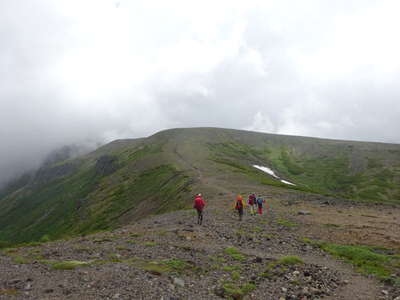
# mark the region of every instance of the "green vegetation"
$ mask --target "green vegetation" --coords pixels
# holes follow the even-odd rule
[[[143,234],[137,233],[133,233],[129,235],[131,236],[130,237],[134,238],[138,238],[142,236],[143,236]]]
[[[158,274],[168,273],[172,271],[172,267],[171,269],[168,265],[158,262],[154,261],[152,262],[148,262],[140,264],[139,264],[142,269],[149,272],[154,273],[160,273]],[[137,264],[136,266],[138,266]]]
[[[261,277],[268,278],[274,277],[273,276],[278,274],[281,275],[285,272],[286,272],[289,266],[297,265],[300,264],[304,264],[303,260],[300,258],[296,256],[286,256],[280,258],[276,260],[274,260],[268,263],[264,272],[258,275]]]
[[[297,164],[289,154],[288,151],[282,150],[281,154],[281,158],[280,158],[282,162],[287,169],[290,174],[295,175],[300,175],[304,173],[305,172],[304,168],[303,168]]]
[[[235,260],[242,261],[246,260],[245,259],[245,256],[237,249],[233,247],[229,247],[224,250],[224,253],[228,255]]]
[[[209,258],[210,260],[219,264],[227,262],[226,261],[226,259],[224,257],[220,256],[218,256],[210,255]]]
[[[184,203],[182,197],[189,182],[188,177],[170,166],[164,165],[144,172],[133,178],[131,184],[125,183],[121,186],[118,181],[113,185],[102,188],[109,179],[96,176],[94,170],[84,171],[73,176],[62,180],[58,184],[54,181],[47,189],[41,190],[39,194],[32,192],[21,200],[21,208],[3,217],[0,216],[0,227],[4,228],[0,233],[0,238],[7,239],[13,242],[3,242],[1,246],[6,247],[12,244],[33,240],[39,240],[46,243],[52,239],[49,237],[60,238],[66,233],[73,234],[84,234],[101,230],[113,229],[117,223],[119,216],[134,209],[141,202],[147,200],[158,204],[153,212],[160,213],[184,207]],[[84,210],[76,210],[77,205],[83,207],[83,200],[78,199],[84,199],[89,205],[85,205]],[[32,211],[28,212],[22,204],[26,205]],[[79,214],[85,215],[83,219]],[[34,200],[31,195],[36,195]],[[24,217],[19,217],[25,213]]]
[[[186,262],[178,259],[170,259],[168,260],[163,261],[163,262],[165,265],[178,272],[183,272],[184,270],[192,268],[192,266]]]
[[[298,226],[297,225],[297,224],[285,219],[281,218],[277,220],[277,224],[281,226],[289,228],[294,227]]]
[[[51,240],[49,235],[46,234],[44,235],[40,238],[40,242],[45,243],[50,241]]]
[[[135,267],[142,269],[149,272],[158,274],[171,273],[181,273],[192,270],[192,271],[197,270],[197,267],[186,262],[178,259],[171,259],[159,261],[148,261],[140,259],[133,259],[126,261]]]
[[[311,245],[319,247],[325,251],[338,258],[340,258],[356,267],[358,272],[369,275],[373,275],[382,280],[388,283],[396,284],[400,284],[400,278],[391,276],[394,274],[398,274],[400,270],[400,255],[393,254],[393,251],[380,247],[376,247],[356,245],[341,245],[330,243],[328,243],[312,240],[308,238],[303,238],[302,241]]]
[[[0,289],[0,295],[6,295],[11,296],[18,295],[19,293],[19,291],[15,289]]]
[[[243,299],[243,297],[251,292],[256,288],[255,284],[251,283],[246,283],[242,285],[235,283],[226,283],[224,284],[223,285],[224,295],[228,297],[232,297],[234,299]]]
[[[35,241],[43,242],[101,231],[109,231],[127,223],[149,215],[187,208],[192,196],[192,188],[198,184],[196,179],[201,171],[204,177],[217,177],[231,184],[242,181],[264,184],[287,189],[331,195],[358,201],[400,203],[400,146],[387,144],[349,142],[274,135],[233,130],[205,128],[167,130],[146,139],[116,141],[104,146],[89,154],[74,159],[58,161],[44,166],[34,174],[26,174],[0,190],[0,248]],[[297,185],[287,185],[252,166],[256,164],[269,167],[282,178]]]
[[[76,268],[79,267],[89,266],[90,264],[91,263],[81,261],[77,261],[73,260],[71,261],[67,261],[55,262],[51,264],[51,267],[56,270],[71,270]]]
[[[223,271],[230,272],[240,270],[240,266],[230,265],[229,266],[225,266],[221,269],[223,269]]]
[[[390,275],[400,271],[400,256],[385,254],[385,251],[381,251],[381,248],[364,246],[358,246],[340,245],[328,243],[317,243],[322,249],[334,256],[341,258],[357,267],[358,271],[365,274],[371,274],[390,283],[400,284],[400,278],[395,278]]]
[[[382,144],[328,141],[304,138],[270,136],[271,140],[258,141],[253,144],[245,144],[237,141],[221,143],[207,144],[212,153],[211,160],[227,167],[233,172],[245,175],[261,183],[265,184],[327,195],[334,195],[359,201],[378,202],[400,202],[400,170],[397,166],[400,159],[400,151],[392,150],[389,145]],[[252,161],[270,167],[283,178],[297,184],[295,186],[286,185],[275,178],[253,168]]]
[[[158,245],[157,242],[153,242],[149,241],[151,242],[145,242],[143,245],[147,247],[153,247]]]
[[[240,279],[240,273],[237,271],[232,271],[231,276],[232,280],[236,280],[235,281]]]
[[[20,264],[27,264],[31,262],[30,260],[22,256],[13,256],[13,259],[15,263]]]
[[[276,264],[281,265],[287,266],[291,265],[302,264],[304,263],[303,260],[296,256],[284,256],[286,257],[282,257],[276,261]]]

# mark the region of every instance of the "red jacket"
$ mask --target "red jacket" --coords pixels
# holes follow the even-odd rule
[[[249,205],[253,205],[256,204],[256,196],[254,194],[250,194],[248,199],[248,203]]]
[[[200,196],[196,196],[194,203],[194,208],[198,210],[203,210],[203,209],[206,204],[204,200]]]

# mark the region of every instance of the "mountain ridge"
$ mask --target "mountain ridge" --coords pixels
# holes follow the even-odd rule
[[[0,199],[0,240],[23,242],[40,239],[44,236],[55,238],[68,234],[76,235],[106,229],[112,229],[152,214],[189,207],[194,192],[200,191],[211,196],[228,191],[242,192],[247,184],[255,184],[272,189],[282,189],[291,193],[310,193],[359,201],[400,203],[400,145],[357,141],[350,142],[316,138],[278,135],[239,130],[203,127],[199,128],[178,128],[161,131],[146,138],[116,140],[82,156],[52,164],[38,170],[28,182],[23,181]],[[282,178],[297,185],[289,186],[253,167],[253,165],[262,165],[272,169]]]

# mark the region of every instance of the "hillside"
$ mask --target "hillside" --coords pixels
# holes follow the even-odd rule
[[[18,243],[39,240],[45,240],[111,229],[133,222],[147,216],[190,207],[193,194],[201,190],[210,199],[224,192],[228,198],[235,192],[248,193],[247,184],[259,189],[268,187],[267,194],[283,191],[295,197],[305,197],[312,194],[355,201],[379,203],[400,203],[400,145],[328,140],[312,138],[276,135],[234,130],[210,128],[168,129],[144,139],[118,140],[104,146],[91,153],[72,159],[45,165],[33,174],[28,174],[11,183],[0,194],[0,239],[6,243]],[[277,177],[272,176],[252,166],[269,167]],[[292,182],[293,186],[281,181]]]

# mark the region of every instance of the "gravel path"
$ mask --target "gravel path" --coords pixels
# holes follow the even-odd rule
[[[227,208],[229,203],[214,201],[218,204],[207,209],[203,226],[196,225],[194,211],[181,211],[153,217],[117,230],[69,240],[58,241],[31,247],[3,250],[0,259],[0,299],[161,299],[166,300],[189,299],[219,299],[223,298],[240,299],[393,299],[400,294],[396,291],[385,287],[374,279],[359,275],[348,265],[331,258],[320,250],[302,242],[295,227],[282,225],[279,216],[269,215],[252,217],[247,215],[242,222],[238,222],[237,216]],[[73,266],[64,263],[77,260]],[[387,296],[381,291],[388,291]]]

